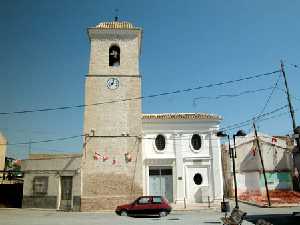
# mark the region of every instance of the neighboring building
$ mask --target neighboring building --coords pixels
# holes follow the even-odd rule
[[[7,146],[6,145],[7,141],[5,137],[3,136],[1,132],[0,133],[0,171],[3,171],[5,167],[5,162],[6,152],[6,148]],[[2,177],[2,173],[0,172],[1,177]]]
[[[292,173],[292,156],[291,149],[288,144],[289,143],[286,137],[274,137],[259,133],[258,136],[262,154],[266,175],[269,190],[293,190]],[[244,137],[237,138],[236,151],[237,152],[236,165],[238,195],[247,194],[256,194],[265,193],[265,186],[263,173],[257,145],[255,137],[253,133],[252,133]]]
[[[80,168],[81,154],[31,154],[28,159],[22,161],[21,166],[24,173],[23,202],[22,208],[51,208],[59,210],[68,210],[72,209],[76,211],[80,210]]]
[[[20,171],[20,161],[13,158],[7,157],[6,156],[7,141],[5,137],[0,133],[0,194],[0,207],[15,207],[20,208],[22,204],[22,195],[23,185],[22,174]]]
[[[84,118],[84,146],[81,158],[76,156],[76,160],[72,161],[72,168],[66,168],[70,159],[46,158],[25,160],[21,168],[25,171],[24,198],[24,207],[44,207],[60,209],[68,208],[62,207],[62,184],[61,179],[66,176],[73,178],[70,208],[74,210],[91,211],[102,209],[114,209],[116,205],[131,201],[140,195],[163,195],[176,204],[187,203],[195,203],[220,200],[223,194],[220,144],[219,139],[214,134],[219,128],[221,117],[216,115],[199,113],[142,114],[141,105],[141,77],[139,69],[139,60],[141,48],[142,29],[134,26],[130,23],[116,21],[101,23],[87,30],[91,44],[89,69],[85,83],[85,104],[93,106],[85,107]],[[42,193],[34,193],[36,179],[38,184],[43,186]],[[69,171],[71,175],[63,175]]]

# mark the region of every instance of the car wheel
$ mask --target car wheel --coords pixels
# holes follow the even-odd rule
[[[124,210],[120,212],[120,216],[127,216],[127,212]]]
[[[160,212],[159,213],[159,217],[163,217],[167,216],[167,212],[166,211],[162,211]]]

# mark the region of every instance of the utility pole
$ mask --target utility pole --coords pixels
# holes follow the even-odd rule
[[[295,119],[295,115],[293,107],[291,103],[290,95],[288,86],[285,72],[284,67],[283,61],[281,59],[281,71],[284,78],[285,85],[288,102],[290,114],[291,114],[293,130],[293,132],[296,142],[296,147],[294,151],[293,149],[293,158],[294,170],[299,168],[300,166],[300,165],[296,165],[297,162],[299,162],[300,147],[299,134],[299,126],[297,129]],[[299,187],[299,177],[298,180],[297,190]],[[294,171],[293,174],[294,176]]]
[[[293,130],[294,132],[296,128],[295,115],[294,110],[291,102],[289,90],[286,77],[286,73],[285,73],[283,61],[281,59],[281,70],[284,80],[286,91],[288,103],[289,109],[291,115],[292,121]]]
[[[259,141],[257,134],[257,131],[256,126],[254,121],[253,120],[253,125],[255,136],[256,141],[259,153],[261,164],[263,172],[264,180],[266,191],[268,201],[268,205],[269,207],[271,206],[271,202],[270,199],[268,187],[267,180],[265,172],[264,164],[262,155]]]

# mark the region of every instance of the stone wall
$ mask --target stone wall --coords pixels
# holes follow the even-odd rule
[[[101,209],[113,209],[120,204],[127,203],[142,194],[142,182],[140,140],[136,138],[131,138],[131,140],[127,138],[114,138],[114,142],[108,138],[104,138],[91,137],[87,145],[88,150],[86,153],[85,160],[82,160],[82,185],[81,208],[82,211],[93,211]],[[94,149],[99,154],[108,157],[107,161],[100,158],[97,160],[94,159]],[[132,158],[131,161],[126,161],[125,154],[129,149],[131,149],[130,154]]]
[[[85,145],[81,166],[82,181],[81,202],[81,211],[93,211],[103,209],[113,209],[119,204],[129,202],[142,193],[141,138],[142,131],[141,126],[142,113],[141,115],[141,99],[132,99],[141,97],[141,78],[139,72],[139,63],[141,36],[141,29],[109,29],[89,28],[88,33],[91,45],[90,56],[89,71],[86,78],[85,91],[85,104],[90,105],[97,103],[96,105],[85,107],[84,118],[84,134],[88,136],[84,139]],[[116,67],[109,66],[109,48],[113,45],[117,45],[120,49],[120,65]],[[119,80],[119,87],[113,90],[108,88],[107,83],[109,78],[115,78]],[[125,158],[125,154],[129,154],[133,160],[127,161]],[[95,152],[98,154],[99,160],[94,160]],[[102,160],[105,155],[108,159]]]

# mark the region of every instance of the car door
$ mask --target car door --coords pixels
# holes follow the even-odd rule
[[[160,214],[158,213],[162,210],[161,208],[162,204],[162,200],[160,196],[153,196],[152,199],[152,214]]]
[[[130,211],[132,212],[129,212],[133,215],[144,215],[149,214],[149,208],[151,205],[151,198],[146,196],[145,197],[141,197],[136,200],[132,207]]]

